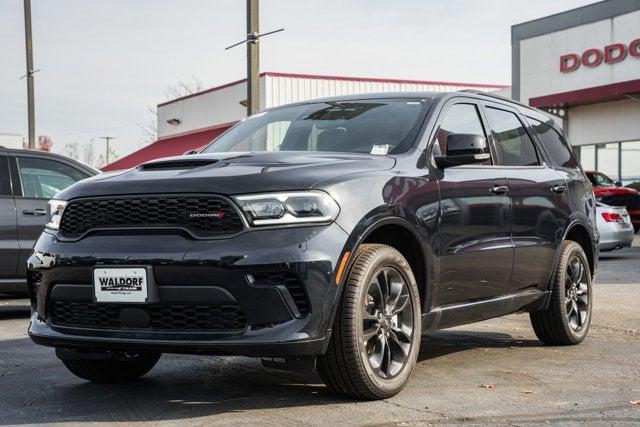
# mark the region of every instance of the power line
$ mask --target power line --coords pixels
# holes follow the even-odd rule
[[[72,132],[60,134],[54,134],[50,136],[55,136],[57,137],[73,135],[78,135],[104,131],[121,129],[130,127],[139,126],[141,125],[138,123],[132,123],[134,124],[129,124],[115,127],[86,130],[81,131],[77,132]]]

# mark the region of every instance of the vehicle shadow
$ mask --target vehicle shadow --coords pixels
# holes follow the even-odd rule
[[[80,380],[68,373],[54,355],[52,349],[34,346],[26,339],[0,342],[0,359],[4,359],[6,366],[15,366],[11,375],[0,375],[3,390],[12,390],[0,402],[0,424],[22,424],[64,422],[122,422],[182,420],[218,415],[224,423],[224,415],[259,409],[324,405],[351,404],[353,400],[334,397],[317,376],[284,372],[263,368],[258,360],[239,357],[219,357],[164,355],[154,370],[140,380],[121,384],[94,384]],[[507,334],[454,330],[429,333],[424,337],[418,360],[423,362],[443,356],[478,348],[506,348],[516,346],[540,346],[539,341],[516,339]]]

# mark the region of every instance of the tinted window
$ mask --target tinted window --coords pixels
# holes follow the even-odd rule
[[[0,155],[0,195],[11,195],[11,184],[9,176],[8,159],[6,155]]]
[[[455,104],[447,110],[436,134],[437,142],[436,151],[439,147],[440,153],[436,152],[435,154],[446,154],[447,150],[447,139],[450,134],[458,133],[480,135],[486,137],[484,129],[476,106],[472,104]],[[489,148],[487,147],[487,153],[489,153]],[[486,162],[490,165],[490,160]]]
[[[508,166],[530,166],[539,164],[538,157],[533,142],[526,132],[516,114],[508,111],[488,107],[486,111],[488,120],[492,130],[496,143],[496,149],[501,160],[501,164]]]
[[[562,137],[554,128],[544,123],[532,118],[528,118],[533,128],[538,135],[548,153],[557,166],[572,168],[577,167],[577,163],[573,157],[571,151]]]
[[[372,99],[355,101],[337,101],[296,105],[270,110],[250,116],[206,147],[202,152],[263,151],[324,151],[387,154],[401,153],[409,149],[414,142],[427,109],[431,102],[427,99],[420,100],[396,99]]]
[[[17,157],[19,175],[21,180],[23,196],[30,198],[41,198],[50,199],[57,193],[68,187],[78,181],[88,176],[72,167],[60,162],[45,159],[25,157]]]

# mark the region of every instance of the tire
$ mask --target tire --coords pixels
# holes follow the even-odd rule
[[[94,382],[122,382],[137,379],[149,372],[155,366],[161,355],[158,353],[125,353],[119,352],[113,354],[107,359],[61,359],[66,368],[75,375],[83,379]]]
[[[346,281],[345,288],[335,316],[332,333],[327,352],[318,358],[318,372],[325,384],[335,393],[346,397],[362,399],[383,399],[396,395],[405,387],[415,366],[420,344],[421,316],[419,293],[413,273],[406,259],[394,248],[379,244],[364,244],[358,250]],[[385,286],[389,296],[381,299]]]
[[[544,310],[530,313],[531,322],[535,333],[539,340],[548,345],[575,345],[583,341],[587,334],[591,318],[593,304],[592,281],[588,260],[582,247],[574,241],[565,241],[562,246],[552,285],[553,287],[548,307]],[[579,260],[580,273],[575,271],[575,260]]]

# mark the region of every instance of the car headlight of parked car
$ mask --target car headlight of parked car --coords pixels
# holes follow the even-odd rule
[[[54,230],[58,230],[60,225],[60,221],[64,210],[67,204],[67,201],[56,200],[54,199],[49,201],[48,206],[48,216],[49,220],[46,226],[49,229]]]
[[[234,198],[239,204],[250,223],[255,226],[268,226],[313,223],[324,223],[334,221],[339,212],[339,206],[328,194],[320,191],[301,191],[299,192],[283,192],[236,196]]]

